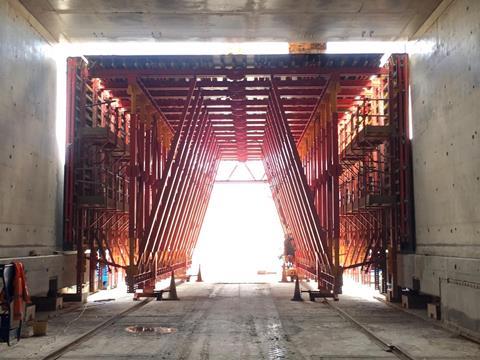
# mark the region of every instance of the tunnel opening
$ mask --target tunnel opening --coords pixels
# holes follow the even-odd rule
[[[246,164],[251,161],[261,161],[286,241],[292,250],[285,253],[282,275],[314,280],[323,295],[336,297],[341,292],[343,275],[354,277],[360,271],[362,279],[373,276],[375,288],[398,297],[396,258],[397,251],[411,251],[414,245],[408,109],[408,64],[406,55],[394,54],[385,63],[384,54],[329,55],[325,54],[290,54],[284,55],[147,56],[90,56],[68,59],[67,136],[65,210],[65,248],[77,250],[77,296],[86,282],[94,292],[100,268],[118,274],[126,279],[129,292],[146,291],[175,271],[176,277],[187,278],[221,162],[230,161]]]
[[[234,161],[221,161],[211,198],[199,238],[192,260],[192,268],[195,269],[201,265],[203,280],[213,282],[262,282],[279,281],[282,262],[284,233],[273,200],[271,191],[265,177],[264,165],[259,161],[238,162]]]

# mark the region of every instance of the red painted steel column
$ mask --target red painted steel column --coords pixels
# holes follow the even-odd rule
[[[137,175],[137,130],[137,115],[134,108],[132,111],[130,118],[130,161],[129,170],[130,174],[129,185],[129,249],[129,266],[127,280],[128,292],[134,292],[134,276],[136,273],[135,259],[136,245],[137,238],[136,237],[136,227],[137,195],[137,183],[136,179]]]

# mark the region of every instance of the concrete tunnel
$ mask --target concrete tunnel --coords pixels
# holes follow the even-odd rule
[[[0,358],[55,358],[276,359],[337,358],[480,359],[479,251],[478,170],[475,161],[479,155],[477,107],[480,69],[473,59],[479,54],[477,21],[480,5],[469,0],[387,1],[356,1],[240,2],[181,1],[176,3],[91,1],[79,2],[0,0],[1,111],[0,242]],[[215,186],[238,183],[246,185],[266,184],[283,232],[283,253],[273,273],[259,269],[254,280],[213,281],[193,261]],[[218,169],[225,163],[235,164],[229,178],[219,178]],[[244,165],[249,178],[236,180],[231,175]],[[253,162],[261,163],[262,176],[255,176],[248,166]],[[203,270],[219,254],[213,252],[201,263]],[[22,266],[29,298],[20,290]]]

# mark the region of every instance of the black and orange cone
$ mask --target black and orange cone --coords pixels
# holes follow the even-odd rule
[[[196,282],[203,282],[201,271],[201,267],[199,264],[198,275],[197,273],[197,278]]]
[[[178,296],[177,295],[175,279],[174,275],[174,271],[172,269],[171,275],[171,279],[169,291],[169,300],[179,300]]]
[[[300,290],[299,280],[298,276],[296,276],[295,285],[294,295],[291,301],[303,301]]]

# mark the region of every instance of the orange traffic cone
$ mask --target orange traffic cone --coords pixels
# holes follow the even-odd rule
[[[298,276],[296,276],[295,285],[294,295],[291,301],[303,301],[300,290],[299,280]]]
[[[203,282],[201,271],[201,268],[199,264],[198,275],[197,273],[197,278],[196,282]]]
[[[179,300],[178,296],[177,295],[175,279],[174,275],[174,271],[172,269],[171,275],[171,279],[169,291],[169,300]]]

